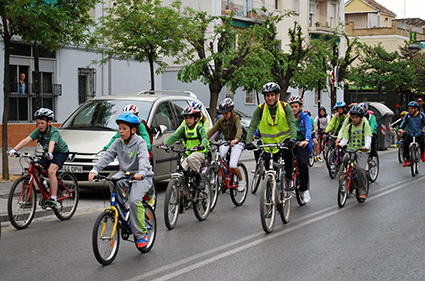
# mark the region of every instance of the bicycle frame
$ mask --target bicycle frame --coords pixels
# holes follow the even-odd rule
[[[221,157],[220,153],[218,147],[219,149],[219,144],[211,143],[211,144],[216,146],[217,150],[215,154],[214,161],[212,164],[217,166],[215,167],[219,168],[217,172],[219,172],[225,184],[226,189],[230,189],[236,187],[233,185],[231,185],[232,178],[233,172],[232,174],[232,169],[229,168],[227,161]],[[230,141],[228,141],[221,144],[220,145],[230,145]],[[227,155],[230,151],[230,148],[228,152],[227,152],[225,158]],[[225,171],[227,171],[227,177],[225,172]]]

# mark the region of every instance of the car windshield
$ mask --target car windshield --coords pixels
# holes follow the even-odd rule
[[[236,113],[241,117],[251,118],[253,117],[245,113],[238,110],[235,110]]]
[[[139,114],[139,118],[147,121],[152,106],[152,102],[148,102],[123,100],[93,100],[84,104],[75,111],[61,126],[62,129],[90,129],[109,130],[114,131],[118,130],[118,126],[115,121],[117,117],[121,114],[124,107],[129,104],[134,104],[138,106]]]

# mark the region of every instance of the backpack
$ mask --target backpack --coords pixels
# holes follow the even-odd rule
[[[141,121],[144,125],[146,130],[149,135],[149,140],[150,138],[151,145],[153,145],[153,133],[149,126],[147,124],[142,118]]]

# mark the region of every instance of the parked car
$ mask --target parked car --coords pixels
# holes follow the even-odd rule
[[[247,132],[249,127],[252,118],[253,117],[241,111],[234,109],[234,111],[241,119],[241,123],[243,127],[244,127]],[[219,109],[217,108],[215,121],[214,124],[221,116],[222,118],[222,115]],[[209,108],[206,109],[209,111]]]
[[[154,140],[152,146],[154,177],[155,181],[167,179],[176,168],[176,155],[157,148],[156,146],[160,144],[178,128],[183,119],[182,111],[191,103],[196,100],[196,96],[192,93],[163,94],[147,92],[143,92],[136,95],[116,95],[96,97],[79,106],[66,120],[59,129],[61,135],[68,145],[70,150],[70,154],[62,169],[74,173],[80,183],[87,184],[88,173],[99,158],[103,148],[117,132],[118,126],[115,121],[126,104],[136,104],[139,109],[139,117],[145,120],[153,132]],[[99,173],[110,177],[118,171],[118,162],[116,160]],[[206,109],[203,105],[203,114],[212,122]]]

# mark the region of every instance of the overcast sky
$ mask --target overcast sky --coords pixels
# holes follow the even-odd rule
[[[425,20],[425,0],[374,0],[393,12],[397,15],[397,18],[420,18]],[[404,14],[404,10],[406,10],[405,12]]]

